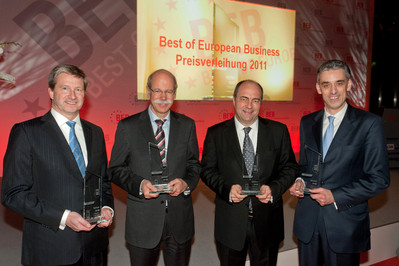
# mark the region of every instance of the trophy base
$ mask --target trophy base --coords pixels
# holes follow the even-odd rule
[[[241,195],[260,195],[264,194],[262,193],[258,190],[259,191],[253,190],[242,190]]]
[[[169,184],[158,184],[153,186],[157,188],[157,191],[156,192],[152,191],[149,192],[152,194],[156,194],[161,193],[159,194],[165,193],[169,193],[173,192],[173,189],[169,188],[171,187],[167,185]]]
[[[304,187],[303,194],[308,195],[314,194],[315,193],[311,193],[309,190],[314,188],[305,188]]]
[[[101,217],[94,217],[92,218],[88,218],[84,220],[88,221],[91,224],[98,224],[100,223],[109,221],[108,219],[104,219]]]

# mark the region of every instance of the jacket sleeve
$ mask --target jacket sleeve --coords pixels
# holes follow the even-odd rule
[[[37,183],[34,187],[35,182],[32,170],[33,166],[33,155],[31,151],[31,143],[25,126],[21,124],[16,124],[11,131],[9,141],[3,163],[2,196],[2,204],[18,214],[50,228],[55,231],[58,229],[64,209],[51,202],[39,197],[37,193]]]

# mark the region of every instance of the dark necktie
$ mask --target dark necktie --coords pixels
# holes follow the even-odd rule
[[[158,126],[157,130],[155,135],[156,143],[160,152],[161,162],[162,160],[162,165],[165,166],[166,164],[166,154],[165,139],[165,135],[164,131],[162,127],[164,123],[166,120],[157,119],[155,122]]]
[[[327,152],[333,139],[334,131],[334,124],[333,124],[335,117],[333,116],[329,116],[328,118],[329,120],[329,124],[323,137],[323,159],[324,159]]]
[[[243,156],[248,175],[251,175],[252,173],[254,162],[255,155],[254,152],[254,148],[251,140],[249,136],[249,133],[251,129],[250,127],[245,127],[244,130],[245,136],[243,146]]]
[[[75,133],[75,126],[76,122],[72,121],[67,121],[66,124],[70,127],[69,140],[69,145],[72,151],[79,168],[80,171],[82,175],[82,177],[84,177],[86,168],[82,151],[79,143]]]

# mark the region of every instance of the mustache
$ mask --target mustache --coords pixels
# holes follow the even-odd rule
[[[154,100],[154,103],[157,104],[173,104],[173,100],[161,100],[157,99],[159,100]]]

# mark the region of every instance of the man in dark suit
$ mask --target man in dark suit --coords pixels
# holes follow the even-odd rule
[[[346,101],[347,94],[352,85],[350,69],[345,62],[338,60],[331,60],[322,64],[318,70],[316,88],[318,93],[321,94],[325,105],[324,109],[305,116],[301,119],[300,130],[300,165],[303,178],[298,178],[290,189],[290,193],[299,198],[295,213],[294,232],[298,239],[300,265],[306,266],[321,265],[359,265],[360,253],[370,249],[370,233],[368,200],[382,192],[389,186],[390,180],[386,144],[381,119],[375,115],[348,105]],[[310,190],[304,195],[304,187]]]
[[[235,117],[227,121],[220,123],[209,128],[205,139],[203,152],[201,178],[216,194],[215,227],[216,246],[221,265],[244,265],[248,249],[251,265],[276,265],[279,244],[284,238],[283,204],[282,195],[293,183],[298,170],[291,144],[289,133],[285,124],[262,118],[258,116],[263,96],[263,90],[260,84],[251,80],[244,80],[237,84],[234,93],[233,102],[235,110]],[[260,186],[260,195],[252,196],[242,195],[243,175],[249,174],[248,164],[244,162],[246,141],[252,145],[253,151],[257,158],[257,174]],[[247,129],[250,141],[245,137]]]
[[[52,109],[43,116],[14,125],[11,131],[8,145],[4,160],[4,169],[2,185],[2,204],[24,217],[22,252],[22,264],[27,265],[107,265],[108,232],[107,227],[112,223],[113,209],[113,200],[110,183],[106,174],[107,162],[104,138],[101,128],[80,118],[79,111],[83,104],[87,85],[87,80],[84,72],[75,66],[71,65],[59,65],[52,70],[49,76],[49,85],[48,92],[52,102]],[[102,177],[103,196],[102,201],[105,206],[101,211],[102,217],[108,220],[97,225],[92,225],[82,217],[83,201],[83,192],[85,169]],[[68,144],[73,142],[82,149],[76,161],[73,152]],[[75,122],[75,138],[71,137],[70,122]]]
[[[158,260],[161,245],[162,243],[165,265],[170,266],[188,265],[191,248],[191,240],[194,234],[194,220],[191,193],[198,183],[200,170],[199,155],[195,124],[193,120],[185,116],[170,110],[176,95],[177,83],[173,74],[166,70],[161,69],[154,72],[148,77],[147,86],[147,92],[151,102],[147,110],[124,119],[119,122],[111,155],[109,170],[112,182],[128,192],[125,236],[129,246],[131,265],[156,265]],[[170,192],[166,193],[158,193],[158,188],[154,186],[151,172],[155,172],[166,168],[169,181]]]

